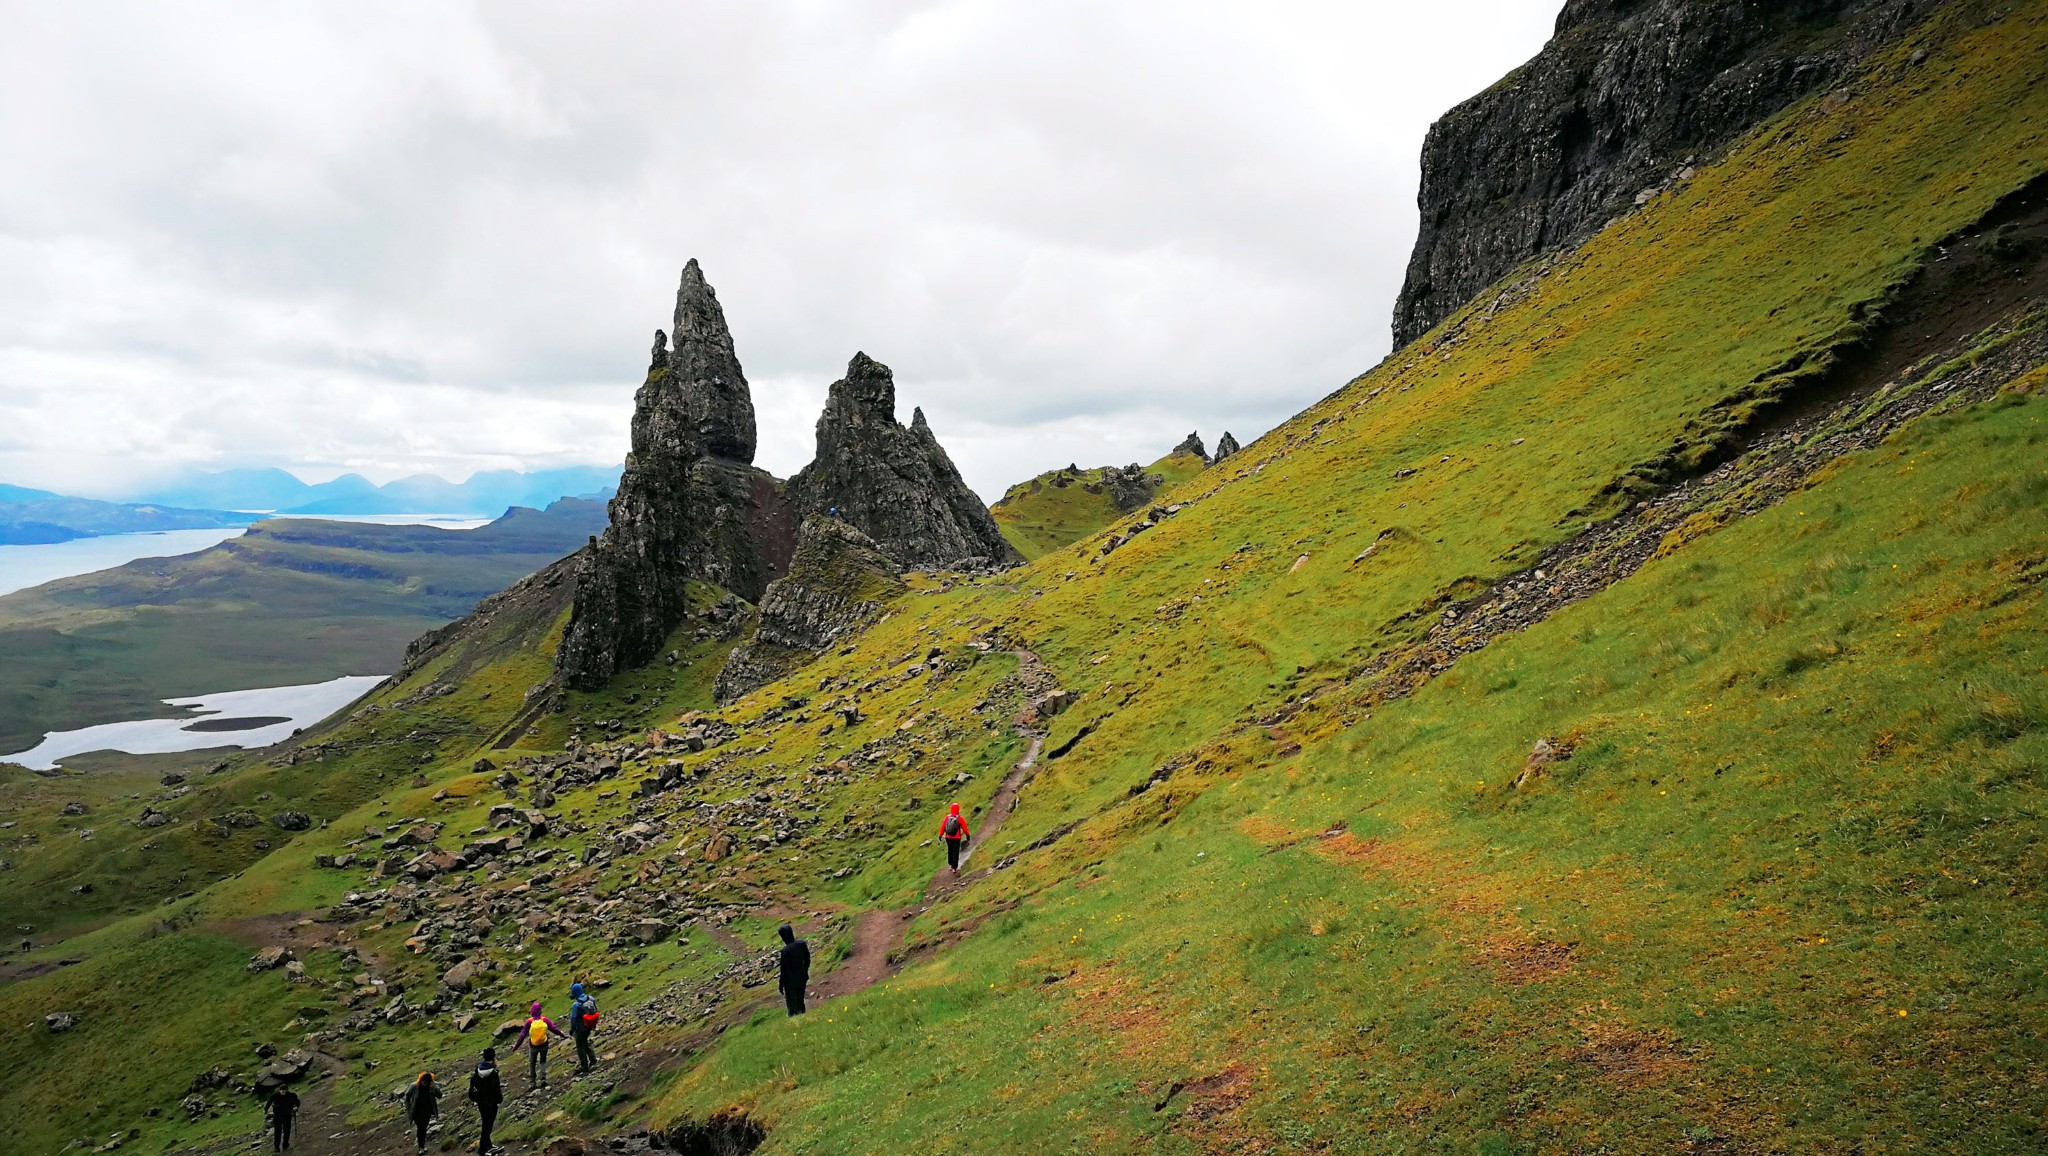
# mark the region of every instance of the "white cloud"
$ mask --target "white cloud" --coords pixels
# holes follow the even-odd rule
[[[0,479],[101,493],[163,463],[286,464],[314,476],[354,468],[374,476],[617,460],[652,329],[665,326],[677,269],[695,255],[721,293],[762,414],[763,464],[785,475],[808,459],[817,404],[857,348],[895,367],[904,412],[917,403],[984,496],[1052,464],[1150,460],[1187,430],[1259,432],[1378,358],[1414,227],[1415,158],[1427,123],[1534,52],[1552,23],[1552,7],[1508,0],[1447,0],[1433,5],[1213,2],[807,3],[22,5],[0,47],[0,324]]]

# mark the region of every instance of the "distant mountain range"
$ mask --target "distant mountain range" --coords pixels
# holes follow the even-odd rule
[[[0,484],[0,545],[39,545],[112,534],[243,526],[258,520],[257,516],[218,509],[197,509],[155,504],[126,504],[71,497],[43,490]]]
[[[324,483],[308,484],[282,468],[236,469],[214,472],[190,470],[129,497],[134,500],[184,507],[316,515],[383,514],[467,514],[496,517],[515,505],[543,509],[561,497],[607,498],[619,479],[620,467],[581,466],[528,472],[506,470],[479,472],[460,485],[431,474],[412,475],[379,486],[356,474],[347,474]]]

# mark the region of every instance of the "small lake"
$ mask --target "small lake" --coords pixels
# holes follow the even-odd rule
[[[232,527],[107,535],[50,544],[0,546],[0,596],[58,579],[113,568],[144,558],[166,558],[195,553],[242,534],[242,527]],[[325,520],[398,525],[426,525],[453,530],[472,529],[487,524],[491,519],[462,515],[398,514],[390,515],[291,515]]]
[[[337,712],[383,681],[382,676],[345,676],[323,683],[227,692],[165,700],[168,705],[189,710],[185,717],[118,722],[47,734],[39,745],[20,754],[0,755],[1,760],[40,770],[55,769],[59,760],[76,754],[109,750],[140,754],[184,751],[222,747],[254,748],[275,744]]]

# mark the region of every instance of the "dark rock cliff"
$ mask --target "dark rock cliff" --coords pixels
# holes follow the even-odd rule
[[[687,612],[687,581],[701,579],[753,600],[786,568],[794,537],[773,478],[752,466],[756,428],[750,395],[716,294],[693,259],[684,269],[674,311],[675,347],[657,332],[647,379],[636,396],[631,452],[610,510],[610,526],[579,556],[575,604],[555,665],[565,684],[583,689],[602,685],[617,671],[652,659]]]
[[[720,702],[729,701],[792,672],[841,638],[869,625],[881,616],[886,604],[906,589],[895,564],[870,537],[837,518],[816,514],[803,522],[789,574],[770,585],[761,599],[756,627],[751,637],[731,653],[716,682],[714,693]]]
[[[757,430],[750,392],[717,296],[693,259],[684,269],[674,311],[674,347],[658,331],[647,376],[636,397],[630,453],[603,534],[572,559],[576,596],[555,666],[562,684],[579,689],[602,687],[616,672],[643,664],[659,654],[688,613],[690,581],[702,581],[762,606],[773,584],[790,570],[802,518],[832,511],[890,571],[967,564],[980,567],[1017,560],[985,506],[966,485],[918,410],[908,429],[894,420],[894,382],[887,367],[857,354],[844,380],[834,384],[818,429],[818,458],[787,485],[752,465]],[[769,655],[795,652],[778,640],[776,620],[768,620],[760,660],[740,659],[733,686],[774,664]],[[814,583],[785,588],[779,599],[796,609]],[[850,548],[841,543],[834,557],[844,561]]]
[[[1580,242],[1651,189],[1803,95],[1832,85],[1941,4],[1942,0],[1569,0],[1558,19],[1554,36],[1538,56],[1491,88],[1449,112],[1433,126],[1423,147],[1419,233],[1393,319],[1395,346],[1408,344],[1526,259]]]
[[[918,409],[908,429],[896,421],[893,376],[888,367],[858,352],[849,364],[845,377],[831,386],[826,407],[817,425],[817,457],[788,484],[791,503],[806,515],[830,512],[867,535],[899,565],[912,570],[945,567],[970,560],[1003,562],[1017,560],[986,507],[967,486]]]

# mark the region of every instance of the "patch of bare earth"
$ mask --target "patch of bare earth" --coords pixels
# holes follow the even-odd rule
[[[1601,1078],[1628,1088],[1643,1088],[1669,1082],[1689,1065],[1690,1057],[1686,1049],[1662,1029],[1649,1031],[1604,1021],[1590,1020],[1577,1023],[1584,1042],[1566,1054],[1573,1063],[1584,1065]]]
[[[1533,941],[1512,933],[1503,933],[1481,944],[1478,954],[1483,963],[1490,968],[1501,982],[1516,986],[1529,984],[1552,978],[1571,969],[1574,962],[1574,950],[1570,945],[1545,941]]]

